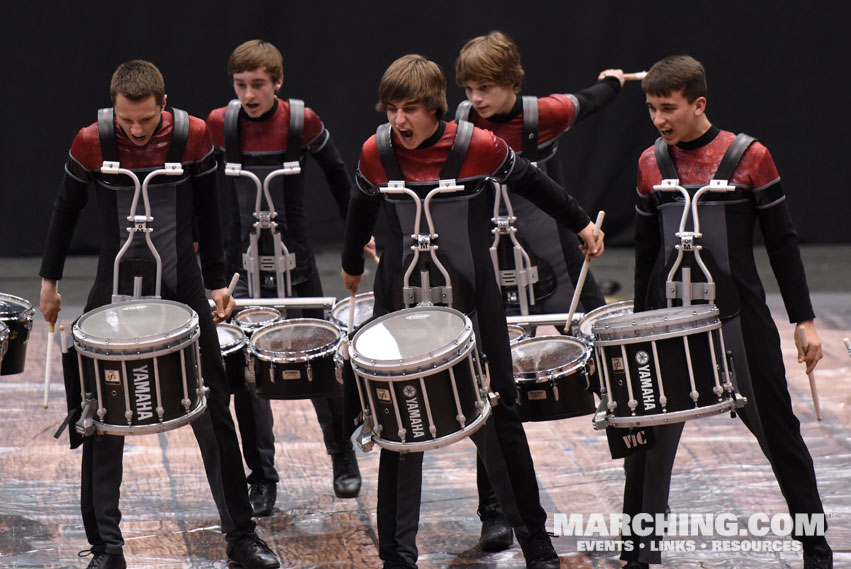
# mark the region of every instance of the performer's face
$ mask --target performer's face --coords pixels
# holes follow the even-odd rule
[[[667,96],[646,95],[646,104],[652,121],[667,145],[674,145],[680,142],[686,142],[694,140],[703,134],[706,120],[705,112],[706,106],[706,99],[702,96],[689,103],[680,90]]]
[[[422,102],[404,101],[394,101],[386,105],[387,118],[403,147],[410,149],[416,148],[436,132],[439,122],[436,116],[436,111],[429,111]]]
[[[516,95],[513,85],[497,85],[492,83],[471,81],[464,84],[466,96],[480,117],[484,118],[488,118],[496,114],[504,114],[511,111],[516,101]]]
[[[249,117],[256,118],[261,116],[273,107],[276,94],[282,85],[282,81],[274,81],[269,73],[262,68],[233,74],[233,84],[235,92],[244,110]]]
[[[119,125],[132,143],[138,146],[143,146],[149,142],[160,122],[162,110],[165,104],[165,96],[162,105],[157,104],[155,97],[151,95],[138,101],[130,100],[120,93],[115,96],[114,107],[114,113]]]

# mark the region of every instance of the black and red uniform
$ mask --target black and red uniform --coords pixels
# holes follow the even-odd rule
[[[169,161],[182,161],[183,176],[154,178],[148,188],[153,220],[151,237],[162,259],[162,298],[187,304],[199,315],[201,364],[205,384],[211,389],[207,397],[208,411],[192,423],[228,540],[233,541],[254,531],[234,425],[229,410],[230,399],[216,332],[204,287],[215,289],[226,287],[212,140],[203,121],[180,111],[163,111],[159,126],[147,144],[140,147],[132,143],[113,118],[112,109],[102,109],[99,122],[80,130],[73,142],[49,226],[40,277],[60,281],[68,249],[80,212],[88,200],[90,186],[94,186],[102,232],[98,271],[85,308],[86,312],[110,302],[113,284],[113,261],[127,237],[127,227],[134,187],[126,175],[103,175],[100,170],[105,156],[119,160],[121,167],[134,171],[140,178]],[[124,543],[120,530],[119,492],[122,479],[124,436],[96,435],[81,440],[72,431],[72,446],[83,445],[81,505],[86,534],[94,553],[120,554]],[[70,410],[80,414],[80,381],[66,381]],[[183,154],[171,159],[170,150],[175,140],[175,122],[179,123],[185,147]],[[126,257],[129,266],[139,268],[152,260],[137,256],[139,237]],[[132,275],[128,269],[121,272],[120,294],[132,294]],[[201,270],[194,250],[193,224],[197,218]],[[142,294],[150,294],[155,283],[147,281]]]
[[[207,123],[217,149],[227,162],[237,162],[263,180],[268,173],[281,167],[284,161],[299,161],[301,174],[277,177],[270,182],[270,191],[278,216],[279,229],[284,244],[297,258],[292,277],[293,295],[299,297],[322,297],[323,292],[310,239],[308,218],[305,207],[306,177],[306,157],[308,152],[321,167],[341,218],[345,221],[351,184],[347,168],[319,116],[310,108],[297,101],[299,116],[294,124],[291,118],[291,102],[276,98],[272,108],[260,117],[251,118],[242,110],[238,100],[210,112]],[[274,465],[273,419],[270,400],[257,398],[250,390],[235,394],[235,408],[243,440],[243,452],[250,471],[248,483],[277,482],[279,477]],[[253,231],[256,185],[246,178],[224,177],[223,190],[231,208],[224,216],[227,232],[229,273],[240,272],[241,276],[235,297],[248,297],[248,290],[242,265],[242,254],[247,250],[249,234]],[[344,432],[342,421],[342,398],[312,398],[328,454],[333,455],[352,450],[351,440]],[[278,296],[274,283],[261,287],[262,297],[273,298]],[[323,309],[301,310],[303,317],[324,319]],[[231,131],[226,127],[229,112],[235,114],[237,128]],[[302,132],[295,133],[294,125],[299,125]]]
[[[488,356],[492,389],[501,395],[501,401],[494,409],[494,419],[472,437],[489,470],[503,507],[516,511],[513,524],[528,560],[551,546],[545,531],[546,514],[540,504],[534,468],[526,437],[514,404],[516,398],[507,331],[500,293],[488,252],[493,199],[491,179],[511,184],[515,191],[533,201],[576,232],[590,223],[587,215],[568,193],[525,160],[516,156],[503,140],[468,123],[460,123],[472,133],[463,163],[451,177],[466,190],[432,199],[431,210],[443,260],[452,276],[453,307],[470,315],[474,322],[478,347]],[[412,199],[382,197],[378,188],[389,181],[374,135],[363,145],[356,180],[359,190],[351,193],[342,261],[344,271],[352,275],[362,274],[364,263],[362,249],[369,239],[383,201],[390,235],[375,275],[375,317],[402,308],[402,279],[413,227],[414,207]],[[409,453],[402,460],[398,453],[382,449],[379,472],[378,516],[379,552],[386,565],[415,567],[417,557],[416,538],[421,492],[423,453]],[[398,144],[397,134],[391,134],[392,153],[405,184],[422,198],[437,185],[459,130],[459,123],[439,121],[437,131],[417,148],[410,151]]]
[[[774,472],[791,514],[823,514],[812,460],[792,408],[786,381],[779,335],[767,305],[753,255],[753,234],[758,225],[791,323],[814,319],[814,315],[795,231],[773,159],[764,145],[753,141],[742,156],[728,183],[737,189],[730,193],[710,193],[701,198],[699,212],[703,256],[717,285],[716,304],[720,310],[726,347],[733,352],[737,390],[749,400],[738,413],[749,430],[755,435]],[[679,193],[652,190],[664,178],[652,146],[639,157],[636,238],[635,311],[666,307],[665,280],[671,264],[683,203]],[[653,515],[666,511],[671,474],[683,423],[654,427],[656,447],[627,457],[625,464],[626,476],[624,512],[633,516],[644,511]],[[692,193],[713,179],[736,135],[713,127],[698,139],[673,146],[658,145],[666,164],[665,151],[673,161],[673,171],[682,186]],[[651,563],[660,563],[659,547],[649,548],[649,541],[661,539],[651,535],[640,539],[645,544],[621,555],[623,559]],[[792,535],[805,544],[823,541],[824,537]]]

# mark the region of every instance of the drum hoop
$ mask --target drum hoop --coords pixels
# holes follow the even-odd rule
[[[381,381],[406,381],[423,377],[428,377],[454,366],[468,357],[476,345],[475,339],[471,336],[449,359],[433,364],[435,360],[411,362],[405,365],[404,360],[395,360],[391,362],[376,363],[368,358],[357,357],[350,352],[352,369],[358,374],[368,379],[373,379]]]
[[[685,337],[714,331],[721,328],[721,322],[717,318],[714,322],[708,323],[697,327],[666,332],[662,332],[643,336],[625,337],[613,339],[600,339],[595,336],[594,345],[602,347],[607,346],[616,346],[633,344],[654,341],[659,341],[668,339]],[[636,333],[641,331],[635,330]]]
[[[594,322],[607,318],[625,314],[628,306],[631,312],[634,307],[634,301],[630,300],[623,300],[603,305],[587,312],[579,322],[577,329],[580,337],[586,337],[593,340],[593,330],[590,335],[582,333],[582,326],[586,321],[590,321],[593,327]],[[613,313],[610,317],[608,313]]]
[[[234,325],[238,327],[245,334],[246,331],[253,333],[266,326],[283,321],[285,318],[281,311],[273,307],[257,306],[248,306],[239,311],[233,318]],[[272,311],[278,313],[275,318],[261,322],[257,322],[243,323],[239,320],[239,316],[247,312],[256,311]]]
[[[123,436],[134,435],[154,434],[171,430],[181,427],[194,421],[203,413],[207,406],[206,396],[202,394],[198,399],[195,407],[185,414],[175,418],[168,420],[150,424],[138,425],[117,425],[94,420],[93,424],[97,433],[101,434],[119,435]]]
[[[621,417],[610,414],[597,413],[592,421],[595,430],[609,426],[621,428],[626,427],[642,427],[681,422],[691,419],[695,419],[723,413],[727,411],[743,407],[748,400],[734,391],[729,397],[725,397],[723,401],[700,407],[651,415],[639,415],[627,417]]]
[[[238,325],[227,323],[222,323],[217,325],[217,328],[223,328],[235,330],[239,332],[239,334],[235,343],[223,349],[220,343],[220,349],[223,356],[226,356],[244,348],[247,342],[247,338],[242,330]]]
[[[347,328],[348,322],[338,317],[338,313],[342,310],[342,308],[349,305],[351,297],[349,297],[337,302],[331,309],[331,320],[337,324],[343,329]],[[355,295],[355,306],[357,306],[359,302],[365,301],[371,298],[374,303],[374,292],[366,292]]]
[[[184,325],[178,328],[146,337],[142,340],[134,338],[107,339],[84,332],[81,327],[91,316],[112,307],[130,304],[130,302],[115,303],[94,309],[82,315],[73,325],[72,334],[75,343],[94,349],[101,348],[107,353],[120,350],[136,350],[139,354],[143,350],[156,351],[164,345],[169,346],[176,342],[181,342],[198,334],[199,320],[197,313],[187,305],[174,301],[158,299],[145,300],[145,304],[167,304],[186,310],[189,315],[189,321]]]
[[[150,351],[140,351],[145,346],[127,345],[118,345],[118,349],[110,350],[114,345],[99,348],[86,345],[84,341],[74,337],[74,347],[81,354],[98,360],[115,361],[131,361],[157,358],[179,352],[187,347],[197,343],[200,336],[200,327],[196,325],[186,338],[174,338],[178,343],[152,346]]]
[[[532,338],[528,338],[514,345],[513,348],[525,343],[529,344],[555,340],[579,344],[582,348],[582,355],[579,357],[565,364],[556,367],[543,370],[513,371],[514,378],[516,383],[537,383],[544,382],[566,376],[578,370],[584,370],[590,358],[593,349],[585,342],[580,339],[574,337],[558,335],[544,335]]]
[[[31,321],[33,318],[35,310],[33,304],[24,298],[6,293],[0,293],[0,300],[11,300],[22,305],[23,305],[23,310],[15,312],[7,311],[0,311],[0,320],[14,320],[23,321],[27,320]]]
[[[248,350],[251,355],[266,362],[288,364],[305,362],[325,357],[337,351],[343,339],[343,331],[335,323],[324,320],[311,318],[297,318],[284,320],[264,327],[253,334],[248,342]],[[285,352],[275,352],[256,347],[255,341],[270,329],[288,327],[303,324],[310,324],[322,328],[331,329],[338,334],[334,341],[308,350]],[[289,356],[284,356],[280,354],[294,354]]]
[[[455,360],[458,355],[466,353],[470,344],[475,344],[475,338],[471,321],[464,313],[448,307],[436,306],[417,306],[396,311],[386,314],[360,327],[351,340],[349,347],[349,353],[352,361],[369,362],[369,369],[376,370],[400,370],[418,372],[426,366],[438,362],[437,366],[444,366],[443,362],[450,360]],[[464,323],[464,330],[457,338],[428,353],[406,359],[384,360],[380,361],[362,356],[357,352],[356,348],[359,336],[380,323],[391,318],[397,317],[401,314],[407,313],[431,311],[449,312],[462,319]],[[432,366],[432,370],[437,368]]]
[[[492,409],[490,403],[486,398],[482,399],[483,404],[480,415],[465,427],[459,430],[439,438],[421,442],[403,442],[387,440],[373,434],[372,439],[377,445],[385,449],[397,452],[421,452],[438,449],[469,437],[474,434],[484,425],[491,414]]]

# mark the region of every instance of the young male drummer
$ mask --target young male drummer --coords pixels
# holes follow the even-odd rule
[[[322,297],[323,293],[310,239],[304,200],[306,155],[310,154],[321,166],[340,215],[345,219],[351,185],[347,169],[323,123],[315,112],[296,99],[282,100],[276,96],[283,83],[283,59],[278,49],[270,43],[254,39],[239,45],[230,56],[228,70],[237,98],[230,105],[213,110],[206,120],[215,143],[225,162],[241,163],[243,168],[256,174],[262,182],[269,172],[281,168],[284,162],[299,161],[301,174],[276,177],[269,185],[276,211],[283,214],[276,219],[285,246],[295,255],[296,263],[292,280],[294,297]],[[249,469],[250,498],[255,516],[271,515],[275,502],[279,477],[274,464],[273,419],[270,400],[257,398],[253,383],[249,388],[235,395],[235,409],[243,439],[243,453]],[[326,450],[332,459],[334,492],[339,497],[350,498],[359,495],[361,479],[351,439],[344,433],[342,421],[342,397],[312,398],[323,436]],[[242,258],[253,230],[256,193],[256,185],[249,179],[227,177],[223,187],[232,206],[226,213],[228,235],[227,260],[230,275],[237,270],[242,274],[234,296],[246,298],[249,294]],[[262,297],[278,297],[275,281],[263,282]],[[303,310],[303,317],[324,318],[322,309]]]
[[[602,71],[603,80],[575,94],[554,94],[540,98],[519,96],[524,72],[516,44],[502,32],[492,31],[486,35],[473,38],[464,45],[455,61],[456,83],[464,88],[468,100],[460,104],[456,112],[456,119],[470,120],[477,127],[489,130],[504,140],[517,155],[523,156],[556,181],[561,179],[560,166],[556,157],[559,139],[573,125],[596,112],[614,99],[623,84],[623,72],[619,68]],[[541,296],[529,310],[531,314],[568,313],[584,259],[574,233],[558,223],[548,214],[523,197],[510,192],[509,197],[514,213],[519,236],[528,248],[527,253],[537,258]],[[508,548],[512,541],[511,528],[501,511],[480,459],[476,467],[479,495],[479,512],[482,522],[480,546],[484,551],[498,551]],[[588,311],[603,305],[605,301],[593,276],[589,271],[582,289],[577,310]],[[517,306],[506,306],[506,312],[518,314]]]
[[[503,140],[466,122],[457,123],[440,120],[447,110],[444,74],[438,65],[419,55],[406,55],[393,62],[380,80],[378,110],[385,111],[389,122],[363,145],[356,177],[358,189],[351,194],[342,262],[345,287],[355,294],[362,277],[364,261],[361,247],[368,242],[383,200],[391,235],[376,274],[374,317],[402,308],[401,272],[405,253],[404,240],[412,233],[413,225],[404,222],[412,208],[399,200],[384,200],[378,189],[390,180],[402,180],[422,197],[442,179],[453,179],[465,186],[462,193],[434,199],[433,212],[440,249],[446,256],[447,269],[453,274],[453,307],[478,319],[477,343],[488,357],[492,390],[500,393],[500,403],[493,409],[494,419],[473,436],[501,496],[502,507],[510,508],[528,568],[557,568],[560,563],[545,529],[546,514],[540,504],[534,469],[524,430],[514,406],[515,393],[504,311],[488,251],[493,198],[487,177],[513,184],[516,192],[544,208],[581,236],[589,253],[597,257],[603,250],[602,235],[593,237],[594,224],[571,196],[523,158],[518,158]],[[378,515],[379,553],[385,568],[415,568],[418,554],[416,544],[422,477],[422,453],[401,454],[382,449],[379,468]],[[499,437],[492,447],[483,442],[493,436]]]
[[[235,430],[229,410],[230,399],[215,328],[204,289],[210,288],[218,321],[230,314],[233,302],[224,307],[225,279],[212,142],[203,121],[176,109],[166,109],[164,82],[159,70],[148,61],[134,60],[119,65],[109,87],[114,108],[100,110],[98,121],[79,131],[72,145],[62,185],[54,205],[40,274],[42,281],[40,308],[47,322],[56,322],[62,299],[56,289],[79,214],[87,201],[89,186],[94,186],[103,231],[97,275],[84,310],[88,311],[110,303],[113,286],[113,260],[126,239],[127,218],[135,189],[127,176],[104,175],[100,170],[105,159],[115,160],[141,177],[168,162],[181,162],[185,173],[178,177],[162,177],[150,183],[149,194],[152,207],[151,238],[162,260],[162,298],[187,304],[199,315],[202,376],[210,391],[207,397],[208,411],[192,424],[218,504],[227,543],[228,560],[250,569],[280,567],[277,558],[255,532]],[[72,435],[72,446],[83,445],[81,506],[85,530],[93,557],[88,568],[113,569],[126,567],[120,528],[119,492],[122,479],[124,436],[96,435],[80,440]],[[143,274],[153,275],[151,257],[138,257],[133,266]],[[202,267],[199,271],[193,244],[192,225],[196,217]],[[133,277],[128,262],[121,273],[119,294],[133,293],[123,282]],[[142,295],[153,294],[155,282],[143,282]],[[65,389],[79,394],[79,382],[70,381]],[[80,399],[68,403],[79,415]]]
[[[732,350],[738,389],[749,401],[739,413],[749,430],[754,434],[773,469],[791,514],[823,514],[812,459],[800,432],[800,423],[794,415],[786,382],[778,332],[766,303],[752,254],[754,226],[758,224],[792,324],[805,328],[808,346],[805,350],[796,338],[800,362],[805,362],[809,372],[823,356],[795,231],[772,156],[762,143],[744,141],[742,155],[727,181],[737,189],[731,193],[711,193],[700,201],[701,244],[714,260],[717,298],[727,350]],[[640,157],[637,185],[635,311],[666,307],[665,282],[682,206],[675,193],[653,191],[663,178],[678,178],[679,184],[693,192],[715,178],[726,152],[739,144],[735,134],[713,126],[707,116],[707,85],[703,66],[690,56],[672,56],[655,63],[642,83],[651,120],[661,135],[655,146],[644,151]],[[683,423],[655,427],[655,448],[627,457],[624,511],[632,517],[644,511],[652,515],[666,511],[671,472]],[[823,536],[792,535],[803,543],[804,569],[832,568],[832,552]],[[660,547],[649,547],[649,542],[662,538],[651,534],[622,556],[630,569],[647,568],[649,563],[660,563]]]

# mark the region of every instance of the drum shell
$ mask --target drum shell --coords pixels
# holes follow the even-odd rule
[[[374,292],[367,292],[355,295],[355,311],[354,328],[356,329],[372,316],[374,305]],[[348,313],[351,296],[338,302],[333,306],[329,319],[343,330],[348,333]],[[358,317],[362,314],[367,317]]]
[[[228,379],[229,389],[231,394],[240,393],[246,389],[246,369],[247,361],[245,351],[247,340],[244,333],[240,327],[234,324],[228,324],[222,323],[217,325],[217,333],[223,328],[226,328],[234,331],[232,335],[237,340],[228,346],[222,345],[222,340],[220,334],[219,342],[227,379]]]
[[[4,323],[0,321],[0,364],[2,364],[3,357],[4,357],[8,348],[8,344],[9,332],[8,326]]]
[[[7,350],[0,366],[0,375],[10,375],[24,372],[28,341],[33,322],[34,309],[31,303],[25,299],[10,294],[0,293],[0,319],[8,328]]]
[[[593,347],[594,343],[594,336],[592,330],[594,324],[607,318],[633,313],[634,304],[632,300],[626,300],[607,304],[592,310],[585,314],[578,324],[574,329],[577,338]],[[600,394],[602,380],[596,353],[590,359],[586,369],[588,376],[589,388],[592,392]]]

